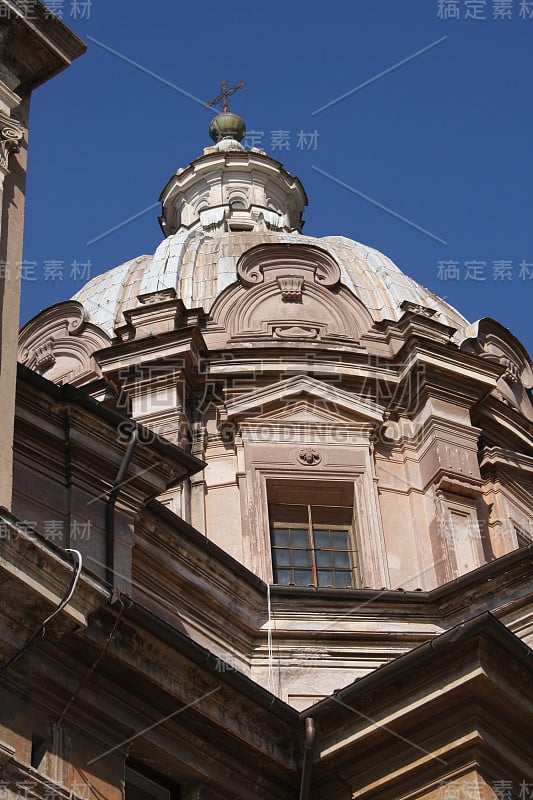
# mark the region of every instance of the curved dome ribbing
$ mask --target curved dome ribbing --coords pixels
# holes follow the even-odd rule
[[[388,258],[377,250],[342,236],[316,238],[299,234],[266,231],[232,232],[210,235],[198,230],[178,232],[163,241],[152,256],[146,255],[134,259],[92,279],[73,298],[83,304],[89,320],[112,335],[114,327],[124,323],[124,312],[138,306],[137,296],[173,287],[187,308],[202,307],[207,313],[216,299],[225,288],[237,280],[237,262],[244,252],[260,244],[302,244],[313,245],[329,252],[339,265],[342,281],[366,307],[375,321],[389,320],[396,321],[402,316],[401,304],[404,300],[436,310],[439,321],[460,330],[468,324],[467,320],[450,305],[406,275]]]

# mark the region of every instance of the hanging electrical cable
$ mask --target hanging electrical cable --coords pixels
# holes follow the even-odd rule
[[[54,729],[59,729],[70,708],[90,679],[105,655],[109,646],[115,638],[115,635],[125,609],[125,606],[120,596],[120,593],[115,589],[112,595],[112,602],[118,602],[120,606],[120,610],[118,615],[115,620],[111,630],[107,638],[104,646],[76,690],[67,703],[62,712],[54,724]]]
[[[0,669],[0,675],[20,659],[23,654],[37,638],[41,638],[45,636],[47,626],[69,603],[76,589],[79,578],[82,570],[83,562],[81,553],[77,550],[66,548],[64,551],[75,555],[77,562],[72,575],[69,585],[63,598],[55,609],[43,622],[27,641]]]

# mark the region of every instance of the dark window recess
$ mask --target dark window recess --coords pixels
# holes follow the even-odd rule
[[[532,541],[527,534],[522,531],[518,528],[515,527],[515,532],[517,539],[518,547],[521,548],[526,547],[532,543]]]
[[[135,763],[135,768],[128,763],[125,768],[125,800],[179,800],[180,796],[179,789],[177,785],[149,769]]]
[[[32,734],[31,753],[31,766],[36,769],[39,769],[46,754],[47,750],[47,746],[46,739],[36,734]]]
[[[353,588],[359,585],[358,575],[359,567],[354,528],[353,484],[346,482],[327,482],[305,481],[294,482],[270,481],[267,487],[269,502],[269,513],[274,582],[283,585]]]

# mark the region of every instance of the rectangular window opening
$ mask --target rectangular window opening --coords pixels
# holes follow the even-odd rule
[[[337,481],[288,481],[275,480],[267,482],[268,506],[274,578],[276,585],[315,586],[323,588],[356,588],[359,584],[359,564],[354,525],[354,488],[352,483]]]
[[[36,734],[33,734],[31,744],[31,766],[38,770],[41,766],[47,751],[47,743],[45,738]]]
[[[179,800],[180,795],[178,785],[146,767],[138,765],[136,761],[133,767],[131,763],[127,763],[125,769],[125,800]]]

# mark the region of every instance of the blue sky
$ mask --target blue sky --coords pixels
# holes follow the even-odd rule
[[[512,330],[532,353],[531,302],[533,291],[531,75],[533,71],[533,2],[518,0],[346,0],[225,4],[208,0],[199,3],[129,0],[65,0],[49,4],[62,11],[64,21],[88,43],[88,52],[61,75],[39,89],[33,97],[26,214],[25,259],[21,314],[23,323],[45,306],[72,296],[87,279],[142,253],[152,253],[162,237],[154,207],[169,176],[200,154],[209,141],[207,130],[211,115],[196,99],[209,102],[217,93],[221,79],[247,84],[233,99],[232,108],[243,117],[258,144],[302,180],[309,198],[304,233],[316,236],[343,234],[387,253],[402,270],[458,308],[471,321],[490,315]]]

